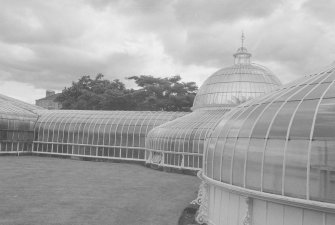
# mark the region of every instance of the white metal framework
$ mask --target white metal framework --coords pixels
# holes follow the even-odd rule
[[[19,153],[32,151],[31,150],[33,138],[33,127],[38,117],[36,114],[28,110],[38,109],[33,106],[29,106],[29,104],[15,100],[14,103],[11,99],[1,95],[0,96],[0,154],[9,153],[13,153],[17,154]],[[24,105],[24,108],[19,107]]]
[[[268,69],[266,67],[256,64],[250,62],[251,55],[245,47],[240,47],[234,55],[235,61],[234,65],[219,70],[209,77],[203,84],[196,95],[193,105],[193,110],[200,108],[217,107],[230,107],[235,106],[250,99],[254,98],[278,88],[281,84],[280,80]]]
[[[223,208],[216,203],[218,198],[234,193],[237,197],[242,196],[251,197],[255,199],[254,203],[249,203],[255,208],[253,212],[259,221],[252,220],[252,224],[278,224],[258,215],[256,211],[263,207],[265,215],[271,214],[281,220],[282,224],[322,224],[326,225],[335,224],[335,84],[335,65],[321,72],[307,76],[268,94],[239,106],[225,115],[215,128],[206,141],[207,145],[204,158],[204,171],[201,178],[208,184],[208,194],[212,200],[208,199],[208,224],[236,224],[234,223],[225,223],[221,217]],[[285,210],[288,210],[294,206],[293,210],[298,210],[297,215],[285,216]],[[318,216],[312,223],[307,220],[313,213],[313,209]],[[273,211],[260,205],[270,205],[277,208],[278,215]],[[287,218],[296,221],[301,217],[301,223],[284,222]],[[225,207],[231,207],[224,202]],[[304,212],[303,208],[308,208]]]
[[[230,108],[221,108],[223,109],[211,110],[198,110],[189,114],[158,126],[149,132],[146,138],[146,149],[148,153],[147,163],[156,164],[165,167],[183,168],[186,169],[197,170],[202,168],[204,141],[209,132],[217,122]]]
[[[16,107],[16,110],[14,111],[28,111],[33,112],[37,110],[44,110],[44,108],[34,105],[18,100],[4,95],[0,94],[0,100],[1,106],[6,104],[8,108],[8,105],[11,105],[11,107]]]
[[[66,155],[86,157],[121,159],[141,161],[145,161],[145,138],[147,133],[153,128],[166,122],[187,114],[180,112],[159,112],[137,111],[91,111],[69,110],[54,110],[52,111],[38,111],[40,117],[35,126],[35,138],[34,142],[33,153],[60,155]]]
[[[194,112],[170,122],[157,127],[148,134],[146,141],[146,148],[148,152],[147,163],[157,165],[164,167],[171,167],[192,170],[198,170],[202,168],[202,163],[205,137],[209,134],[216,123],[220,121],[224,114],[237,105],[250,99],[254,98],[271,91],[279,87],[281,83],[275,75],[265,67],[259,65],[251,64],[250,61],[251,54],[247,52],[246,48],[242,46],[235,55],[235,65],[220,70],[215,73],[206,80],[199,90],[194,101],[193,108]]]

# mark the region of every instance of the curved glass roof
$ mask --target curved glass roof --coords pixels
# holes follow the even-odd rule
[[[160,165],[166,167],[176,167],[197,170],[202,168],[202,161],[204,145],[204,141],[207,135],[221,119],[225,113],[235,106],[243,102],[273,90],[281,85],[280,81],[267,69],[259,65],[251,64],[250,59],[251,55],[243,45],[234,55],[235,59],[235,65],[220,70],[209,77],[201,87],[196,96],[193,107],[194,111],[192,113],[157,127],[147,134],[146,148],[149,153],[147,163]]]
[[[208,139],[208,147],[205,154],[204,174],[208,177],[221,182],[263,192],[298,198],[335,203],[335,65],[322,72],[306,76],[273,92],[239,106],[227,114],[216,127]]]
[[[221,69],[209,77],[200,88],[195,98],[193,106],[193,110],[200,108],[217,107],[233,107],[248,100],[259,96],[267,92],[269,92],[281,86],[280,80],[268,69],[262,66],[250,62],[251,55],[245,47],[241,47],[234,55],[235,59],[235,65]]]
[[[12,104],[10,102],[4,101],[3,102],[0,98],[0,114],[3,118],[5,114],[8,118],[21,116],[24,117],[37,117],[37,114]]]
[[[34,105],[17,100],[0,94],[0,119],[4,121],[5,120],[31,120],[35,121],[37,119],[37,115],[36,113],[32,111],[33,108],[34,110]],[[12,121],[8,121],[9,124]],[[36,107],[35,109],[39,108],[40,107]]]
[[[58,154],[93,157],[115,158],[131,160],[136,160],[145,161],[145,136],[151,129],[166,122],[187,114],[182,112],[163,112],[133,111],[111,111],[67,110],[39,110],[40,117],[35,126],[35,138],[33,151],[38,153],[53,154]]]
[[[4,103],[8,109],[10,106],[16,111],[20,111],[21,108],[21,111],[30,111],[32,112],[36,110],[43,110],[44,108],[27,103],[10,97],[0,94],[0,99],[1,107]]]
[[[220,119],[229,109],[225,108],[215,110],[199,110],[161,125],[155,128],[148,133],[146,140],[146,148],[151,154],[146,162],[153,163],[171,167],[181,167],[191,169],[198,169],[202,168],[202,160],[204,145],[204,141],[208,133]]]

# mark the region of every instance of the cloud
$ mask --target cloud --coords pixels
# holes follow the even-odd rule
[[[335,19],[335,15],[334,11],[335,7],[335,2],[331,0],[319,0],[317,1],[309,0],[305,2],[302,7],[303,9],[309,11],[311,15],[316,17],[326,23],[330,23],[334,26],[333,22]]]
[[[0,10],[0,77],[3,82],[20,82],[37,90],[50,89],[60,90],[83,75],[94,75],[101,72],[109,79],[122,78],[132,75],[147,74],[158,76],[168,76],[179,74],[187,81],[196,80],[199,86],[211,74],[217,70],[233,63],[233,54],[240,45],[241,30],[245,30],[246,38],[245,44],[253,56],[252,60],[268,67],[285,82],[331,63],[335,57],[335,30],[333,25],[335,5],[332,1],[322,1],[300,0],[295,1],[259,0],[244,1],[240,0],[126,0],[83,0],[73,1],[63,0],[53,1],[31,0],[3,0]]]
[[[0,36],[0,40],[9,43],[32,44],[58,44],[73,40],[73,39],[78,37],[84,33],[88,27],[89,23],[85,17],[86,9],[79,9],[73,14],[75,8],[74,5],[68,4],[64,1],[54,2],[51,1],[47,3],[43,1],[6,1],[2,1],[2,6],[0,10],[0,17],[1,21],[0,25],[0,29],[6,32],[1,32]]]
[[[232,49],[230,43],[238,41],[243,27],[236,26],[240,20],[246,19],[251,20],[258,20],[271,15],[282,2],[280,1],[234,1],[230,0],[222,1],[214,0],[206,1],[208,0],[158,1],[148,0],[146,1],[127,1],[120,9],[122,13],[131,17],[130,27],[141,32],[153,32],[161,41],[164,47],[165,52],[173,58],[177,63],[182,63],[186,66],[198,64],[203,64],[209,66],[220,66],[227,59],[230,64],[232,61],[232,55],[238,45]],[[231,54],[227,55],[230,50]]]
[[[191,25],[196,26],[203,25],[207,26],[212,24],[226,22],[233,22],[237,20],[242,19],[248,18],[250,19],[267,17],[267,16],[271,15],[278,6],[278,5],[282,4],[281,1],[270,0],[251,0],[247,1],[241,0],[228,0],[224,1],[212,0],[184,0],[182,1],[178,1],[175,6],[177,17],[179,21],[186,25]]]
[[[38,89],[35,87],[26,83],[10,81],[6,81],[1,83],[0,82],[0,87],[1,93],[11,97],[14,98],[27,102],[31,104],[35,104],[35,100],[38,99],[45,97],[45,89]]]
[[[254,31],[261,35],[258,36],[258,41],[254,40],[253,43],[255,43],[254,48],[257,53],[257,59],[265,63],[270,62],[278,64],[283,69],[277,75],[285,77],[291,76],[291,80],[303,75],[308,74],[332,62],[335,56],[335,41],[332,39],[329,31],[317,21],[312,18],[304,9],[303,7],[295,9],[286,7],[274,16],[268,19],[266,23],[256,28],[256,26]],[[281,74],[285,71],[285,74]]]

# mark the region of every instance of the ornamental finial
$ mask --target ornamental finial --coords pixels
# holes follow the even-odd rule
[[[244,46],[245,36],[243,31],[242,29],[241,40],[241,47],[237,49],[237,52],[233,55],[235,59],[235,64],[250,64],[250,59],[251,55]]]

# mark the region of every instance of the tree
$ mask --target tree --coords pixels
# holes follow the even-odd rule
[[[124,84],[117,79],[112,81],[104,79],[102,74],[97,74],[95,78],[91,80],[90,76],[83,76],[76,82],[72,82],[72,86],[63,90],[60,96],[58,96],[56,100],[61,103],[63,109],[103,110],[143,110],[158,111],[162,110],[169,111],[190,111],[196,92],[198,88],[194,82],[181,82],[180,76],[176,76],[163,78],[156,78],[152,76],[143,75],[139,76],[134,76],[127,78],[134,81],[140,87],[138,90],[130,89],[126,89]]]
[[[107,80],[103,78],[103,74],[97,74],[94,80],[89,77],[91,76],[84,76],[80,78],[77,82],[72,82],[72,86],[63,90],[56,100],[62,104],[62,109],[71,109],[94,110],[112,109],[115,110],[126,110],[130,108],[131,102],[127,102],[132,100],[126,96],[131,92],[126,89],[124,84],[117,79],[112,81]]]
[[[138,102],[142,102],[138,106],[138,110],[151,110],[155,111],[159,110],[170,111],[190,111],[191,106],[192,107],[195,95],[198,88],[194,82],[181,82],[181,77],[178,75],[170,77],[160,78],[156,78],[152,76],[144,75],[139,76],[132,76],[127,79],[134,80],[137,85],[142,88],[136,92],[136,98]]]

